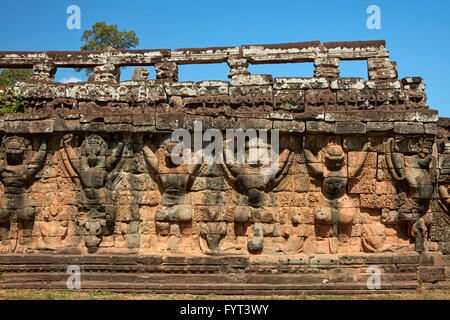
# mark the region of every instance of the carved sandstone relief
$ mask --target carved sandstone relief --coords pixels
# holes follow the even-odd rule
[[[85,228],[85,245],[90,253],[97,251],[103,236],[111,235],[114,231],[116,210],[117,209],[111,199],[111,193],[107,185],[108,175],[114,168],[120,159],[124,144],[120,141],[114,149],[110,151],[106,142],[99,135],[91,134],[85,138],[80,148],[80,153],[71,145],[73,140],[73,135],[68,135],[64,136],[62,141],[63,147],[67,155],[67,160],[64,164],[70,173],[76,173],[81,183],[81,194],[79,206],[79,224]]]
[[[311,175],[316,177],[322,186],[322,191],[321,196],[314,213],[315,223],[317,229],[317,234],[328,234],[329,250],[332,253],[338,253],[338,246],[343,246],[347,245],[350,237],[352,223],[357,209],[348,198],[347,189],[348,179],[356,176],[363,166],[367,156],[367,142],[363,147],[361,151],[353,151],[354,159],[351,166],[348,165],[348,154],[345,153],[341,145],[332,139],[323,147],[317,151],[318,155],[316,157],[311,150],[311,143],[306,138],[303,151],[308,169]]]
[[[0,52],[0,67],[33,68],[34,76],[30,81],[15,81],[13,91],[23,95],[25,112],[0,116],[0,135],[4,136],[1,154],[2,164],[0,192],[3,252],[75,250],[92,252],[161,253],[225,255],[230,254],[271,255],[373,253],[392,251],[449,251],[448,141],[450,122],[426,105],[425,85],[420,77],[398,78],[395,61],[391,61],[384,41],[329,43],[316,42],[228,47],[123,51],[110,48],[94,52]],[[280,146],[276,169],[266,172],[271,166],[261,154],[255,162],[211,164],[206,161],[196,164],[174,163],[171,154],[176,145],[168,138],[174,130],[183,129],[192,134],[194,121],[201,121],[205,130],[250,129],[280,130]],[[178,65],[228,63],[230,81],[179,81]],[[275,77],[265,74],[250,74],[249,64],[313,62],[314,77]],[[69,66],[80,68],[93,68],[95,72],[88,82],[63,84],[54,82],[55,70]],[[339,77],[341,60],[361,60],[367,62],[368,79]],[[120,69],[124,66],[137,66],[132,80],[120,81]],[[243,154],[249,159],[254,148],[248,140]],[[273,143],[270,138],[264,147],[270,155]],[[156,79],[149,79],[149,70],[154,67]],[[50,138],[46,157],[44,135]]]
[[[235,233],[243,235],[247,233],[247,230],[250,226],[252,234],[247,243],[247,250],[252,253],[257,253],[262,251],[264,247],[265,237],[276,238],[284,242],[279,216],[277,209],[270,205],[270,192],[277,187],[289,171],[292,163],[292,148],[294,137],[287,135],[280,137],[280,153],[275,156],[275,152],[267,138],[255,137],[245,142],[245,155],[246,161],[239,162],[239,158],[235,161],[230,160],[230,155],[225,152],[223,168],[225,174],[235,188],[241,195],[238,199],[234,214]],[[256,155],[252,160],[251,158],[253,151]],[[233,148],[228,148],[232,153],[235,152]],[[226,140],[225,145],[231,142]],[[281,250],[274,248],[277,251]]]
[[[36,213],[34,207],[30,207],[27,202],[29,194],[29,188],[33,181],[36,175],[43,166],[47,152],[47,142],[43,138],[37,153],[32,150],[31,143],[27,138],[19,136],[5,136],[2,141],[0,159],[0,179],[4,187],[3,195],[1,199],[0,218],[0,224],[1,244],[0,249],[2,253],[15,252],[25,252],[32,242],[31,235],[34,223]]]
[[[435,193],[435,188],[437,181],[437,175],[436,171],[437,163],[437,149],[432,138],[409,138],[399,137],[397,138],[389,138],[386,142],[386,152],[385,154],[387,167],[393,179],[397,181],[404,181],[407,186],[406,198],[401,199],[402,203],[398,211],[396,218],[397,222],[406,222],[410,231],[411,236],[415,238],[415,250],[419,252],[425,251],[425,242],[427,235],[427,227],[430,223],[428,214],[430,209],[430,205]]]
[[[193,179],[201,164],[192,164],[184,162],[178,164],[173,161],[172,152],[178,143],[170,142],[170,137],[162,138],[161,144],[155,152],[147,144],[142,149],[145,161],[151,174],[159,185],[162,196],[161,205],[155,215],[157,232],[159,236],[168,238],[167,243],[169,250],[177,252],[182,237],[183,229],[189,226],[192,220],[192,208],[188,194]],[[184,152],[191,152],[186,149],[180,149],[178,155],[182,158]]]

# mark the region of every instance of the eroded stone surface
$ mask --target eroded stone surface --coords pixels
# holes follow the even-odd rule
[[[273,262],[280,265],[338,266],[346,261],[336,256],[358,254],[363,256],[414,253],[449,254],[450,122],[428,108],[423,80],[418,77],[397,78],[396,63],[390,60],[384,41],[369,42],[303,43],[191,49],[122,51],[110,49],[89,54],[56,52],[28,53],[0,52],[0,67],[33,67],[33,80],[16,82],[12,90],[24,96],[26,113],[3,115],[0,119],[1,153],[0,216],[2,253],[36,252],[74,250],[87,253],[139,252],[149,254],[178,254],[180,266],[192,255],[250,256],[254,261],[272,261],[270,256],[290,256],[289,262]],[[198,120],[204,129],[278,129],[280,133],[280,153],[278,170],[269,175],[260,175],[265,164],[174,164],[170,156],[175,144],[169,140],[171,131],[184,128],[192,132]],[[178,65],[195,63],[228,63],[231,81],[179,82]],[[314,78],[305,78],[249,74],[248,63],[314,62]],[[95,73],[87,83],[58,84],[51,81],[57,67],[91,67],[95,65]],[[367,60],[369,79],[339,77],[339,62],[348,59]],[[442,266],[420,270],[424,282],[442,281]],[[120,81],[120,66],[137,65],[132,81]],[[155,67],[156,79],[147,79],[149,73],[143,66]]]

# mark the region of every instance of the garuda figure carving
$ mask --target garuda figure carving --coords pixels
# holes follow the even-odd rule
[[[4,253],[9,252],[19,252],[26,251],[28,243],[30,240],[35,217],[35,211],[33,207],[27,206],[27,189],[32,183],[36,175],[41,169],[44,163],[47,152],[47,142],[43,141],[40,146],[39,150],[33,156],[29,140],[23,137],[15,136],[8,136],[3,139],[1,147],[0,160],[0,179],[4,186],[4,194],[1,200],[0,215],[0,231],[1,241],[0,252]],[[10,235],[11,228],[11,224],[18,222],[18,227],[19,235]],[[17,245],[17,237],[20,237],[18,247]]]
[[[269,206],[269,193],[279,185],[290,169],[293,159],[291,146],[293,143],[290,136],[284,136],[280,137],[279,146],[281,150],[276,150],[271,146],[274,142],[274,136],[272,132],[271,143],[260,137],[254,137],[254,141],[249,140],[245,142],[245,161],[239,164],[239,159],[238,149],[232,151],[229,147],[230,140],[225,141],[225,150],[232,152],[236,152],[236,161],[231,160],[225,151],[224,162],[222,166],[226,176],[237,190],[245,196],[239,200],[235,210],[234,219],[236,226],[244,231],[247,231],[248,226],[253,225],[253,234],[247,242],[247,248],[249,252],[254,253],[261,252],[264,248],[264,237],[269,236],[277,238],[283,237],[281,230],[277,224],[276,214],[274,208]],[[251,159],[252,151],[257,154],[256,159]],[[277,134],[275,139],[279,139]]]
[[[430,237],[432,241],[438,241],[440,250],[444,253],[450,253],[450,232],[448,231],[450,227],[450,191],[449,193],[450,185],[450,142],[444,142],[441,144],[443,151],[439,155],[439,175],[438,196],[437,198],[440,210],[433,210],[432,224],[430,230]]]
[[[355,165],[348,166],[346,155],[341,145],[335,142],[328,143],[322,150],[322,157],[316,156],[310,151],[305,138],[305,143],[303,151],[308,169],[311,174],[322,178],[322,191],[323,197],[321,202],[315,213],[315,221],[316,225],[330,225],[332,228],[329,240],[330,253],[337,253],[339,244],[344,244],[348,242],[351,227],[356,209],[350,205],[346,205],[344,197],[346,195],[348,179],[357,176],[364,164],[367,157],[367,142],[363,147],[361,151],[353,151],[358,153]]]
[[[73,168],[73,170],[78,176],[80,180],[82,188],[79,206],[79,212],[87,212],[85,219],[81,219],[80,225],[84,225],[85,229],[85,244],[90,254],[97,251],[103,236],[109,236],[113,234],[114,230],[115,215],[116,207],[111,201],[111,192],[107,187],[108,175],[116,166],[121,157],[124,145],[123,142],[119,142],[115,148],[110,152],[107,143],[100,136],[93,134],[86,137],[81,146],[81,155],[72,147],[73,135],[70,134],[63,137],[62,143],[67,155],[67,159],[65,163],[66,168]],[[69,172],[73,171],[68,169]]]
[[[419,252],[425,251],[425,241],[427,233],[427,220],[425,216],[428,212],[430,207],[430,203],[435,191],[434,190],[437,180],[436,168],[437,166],[437,148],[433,138],[407,138],[397,137],[388,139],[385,146],[385,153],[387,168],[393,179],[399,181],[405,181],[408,188],[407,199],[403,199],[403,203],[400,208],[396,220],[408,223],[411,236],[415,238],[415,250]]]
[[[449,191],[450,183],[450,142],[443,143],[443,153],[439,155],[439,167],[440,171],[438,193],[440,205],[444,212],[448,215],[450,212],[450,195]]]
[[[192,218],[192,209],[187,196],[187,192],[189,191],[196,174],[202,164],[193,164],[183,162],[179,164],[175,163],[172,156],[172,151],[178,143],[166,139],[162,142],[158,151],[154,152],[147,146],[143,147],[144,158],[147,165],[158,184],[162,195],[161,207],[156,214],[156,222],[158,234],[164,236],[169,235],[169,247],[171,251],[177,251],[181,239],[182,229],[185,224],[191,222]],[[182,158],[187,149],[181,149],[179,155],[180,159]]]
[[[134,81],[147,80],[147,79],[149,75],[149,71],[145,68],[141,66],[134,68],[132,75],[132,80]]]

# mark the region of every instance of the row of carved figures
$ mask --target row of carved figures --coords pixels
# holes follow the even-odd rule
[[[107,182],[114,173],[126,145],[132,143],[130,136],[116,143],[112,150],[100,135],[92,134],[85,137],[80,148],[74,147],[74,137],[70,134],[62,137],[59,150],[65,167],[72,177],[78,177],[81,184],[79,210],[88,213],[84,226],[84,241],[89,252],[96,252],[104,236],[112,235],[114,231],[116,206],[111,199],[111,191]],[[417,251],[425,251],[426,214],[429,210],[430,201],[438,195],[444,209],[448,212],[450,200],[447,181],[440,178],[441,184],[437,189],[438,156],[435,142],[429,138],[399,139],[389,138],[385,143],[385,158],[388,171],[394,180],[406,182],[412,206],[399,207],[398,220],[409,222]],[[0,159],[0,179],[4,187],[0,216],[0,227],[3,253],[11,249],[5,245],[11,222],[18,222],[24,237],[29,237],[33,226],[35,213],[24,201],[24,194],[44,165],[47,152],[47,142],[42,137],[37,152],[32,151],[30,139],[20,136],[5,136],[2,141]],[[357,160],[350,168],[345,161],[345,152],[340,144],[331,141],[322,150],[322,155],[314,152],[303,142],[302,151],[310,174],[321,181],[324,202],[315,214],[315,223],[332,225],[334,237],[339,238],[352,223],[355,212],[354,208],[339,207],[339,200],[346,192],[348,180],[358,175],[367,158],[368,142],[357,153]],[[264,236],[261,224],[254,217],[256,211],[267,206],[267,194],[277,187],[290,170],[299,136],[285,136],[279,155],[277,169],[263,176],[260,170],[269,164],[260,161],[250,164],[222,164],[222,170],[232,186],[246,198],[246,203],[236,207],[234,218],[235,224],[247,225],[253,222],[253,233],[247,244],[249,252],[260,252],[263,248]],[[175,164],[170,153],[177,144],[167,139],[161,142],[159,148],[165,152],[160,157],[148,146],[144,145],[142,152],[150,174],[155,177],[162,195],[161,205],[156,215],[156,222],[164,223],[173,228],[192,220],[192,210],[185,200],[201,164]],[[211,252],[217,252],[218,244],[225,231],[224,223],[205,224],[200,233],[205,237]],[[449,148],[447,143],[443,156],[448,154]],[[402,143],[406,143],[406,153],[402,148]]]

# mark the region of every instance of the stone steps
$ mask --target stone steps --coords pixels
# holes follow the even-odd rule
[[[90,272],[81,272],[82,281],[88,281],[86,282],[102,279],[119,283],[123,282],[128,283],[138,283],[143,282],[156,284],[163,283],[177,283],[188,282],[197,284],[202,283],[227,284],[239,283],[250,284],[275,284],[280,285],[303,284],[315,284],[324,282],[324,280],[329,283],[366,283],[369,274],[342,275],[324,274],[291,274],[287,275],[283,274],[266,275],[252,274],[217,274],[213,275],[197,274],[176,274],[170,275],[166,274],[150,273]],[[28,282],[66,281],[70,274],[60,272],[37,272],[29,273],[19,272],[11,273],[3,273],[0,284]],[[381,282],[417,281],[417,273],[405,273],[403,274],[381,274]]]
[[[343,293],[358,292],[365,293],[401,290],[414,290],[421,287],[438,288],[450,288],[445,269],[433,255],[423,256],[420,264],[418,255],[383,255],[292,257],[281,256],[277,259],[252,258],[240,256],[226,256],[214,257],[202,256],[194,257],[172,256],[104,255],[0,255],[0,289],[17,288],[67,290],[66,282],[70,276],[66,271],[69,265],[78,265],[81,273],[81,285],[83,290],[130,291],[160,293],[175,293],[254,294],[295,294],[304,292],[315,293]],[[369,265],[377,265],[380,269],[381,290],[371,290],[367,289],[367,280],[372,274],[367,271]]]
[[[206,283],[202,284],[196,283],[151,283],[147,282],[133,283],[104,281],[97,279],[97,281],[82,281],[81,290],[88,291],[140,292],[157,293],[216,294],[244,295],[249,294],[268,295],[277,294],[300,294],[304,292],[321,294],[354,293],[378,293],[398,291],[415,290],[420,287],[416,281],[404,281],[392,282],[382,285],[380,289],[372,290],[368,289],[365,282],[346,283],[286,284],[228,284]],[[69,290],[66,285],[66,281],[24,281],[20,282],[1,283],[0,288],[3,289],[21,288],[26,289],[38,289]]]

